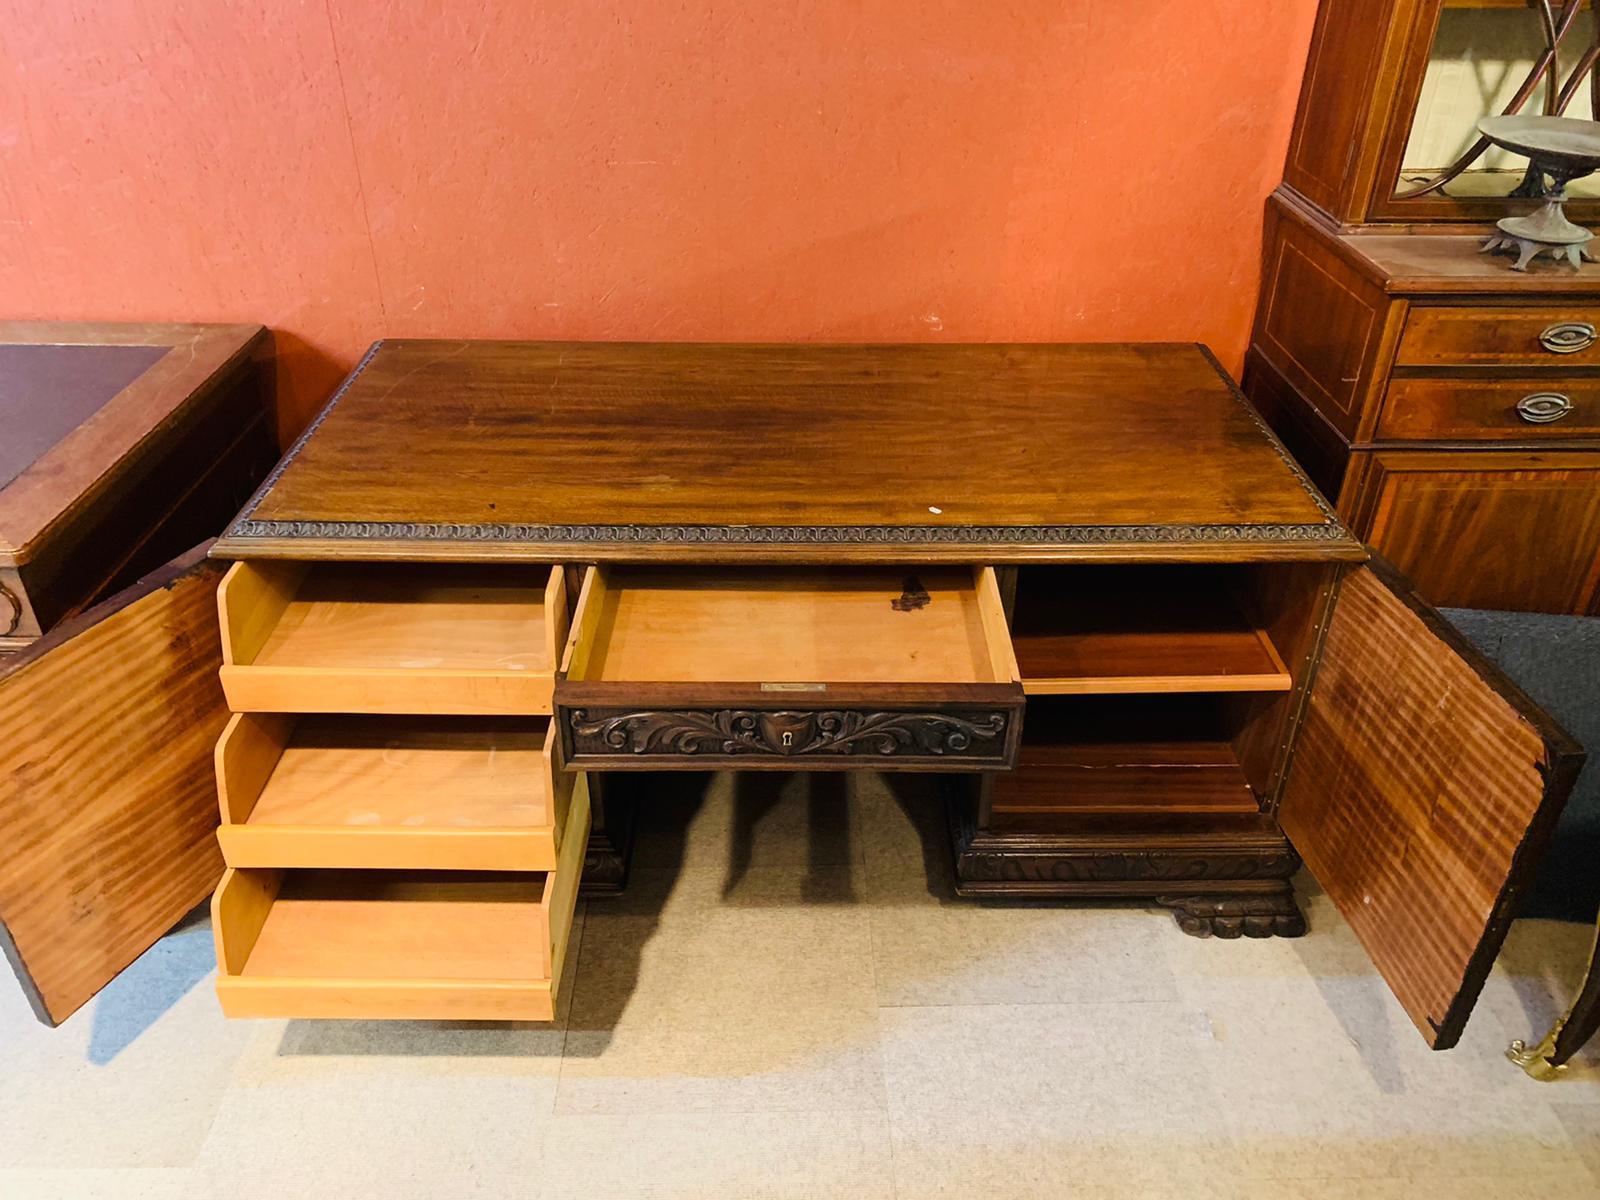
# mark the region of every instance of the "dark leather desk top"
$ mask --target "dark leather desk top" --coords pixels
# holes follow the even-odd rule
[[[0,488],[3,488],[168,352],[168,346],[77,346],[0,344],[0,428],[6,432],[0,440]]]
[[[69,526],[74,515],[96,505],[115,505],[119,489],[166,430],[204,400],[207,390],[268,341],[261,326],[0,321],[0,567],[33,561],[54,532]]]
[[[1360,558],[1363,554],[1204,349],[1193,344],[820,346],[393,341],[377,343],[217,547],[223,557],[753,561],[1063,561],[1088,558],[1163,559]]]

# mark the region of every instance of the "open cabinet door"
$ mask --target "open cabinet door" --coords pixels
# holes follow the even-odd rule
[[[222,567],[205,560],[207,543],[67,623],[15,658],[0,658],[0,940],[40,1019],[54,1026],[73,1013],[214,889],[223,869],[214,831],[219,822],[212,754],[227,717],[219,680],[220,652],[216,590]]]
[[[1513,912],[1584,759],[1580,747],[1380,560],[1347,573],[1338,595],[1278,813],[1283,830],[1360,939],[1368,955],[1431,1047],[1446,1050],[1456,1043],[1507,932]]]

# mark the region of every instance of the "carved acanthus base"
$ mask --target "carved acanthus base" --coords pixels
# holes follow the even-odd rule
[[[1245,896],[1159,896],[1154,899],[1157,904],[1172,909],[1176,923],[1183,932],[1196,937],[1238,938],[1299,937],[1306,933],[1306,923],[1291,890],[1287,889],[1277,894]]]

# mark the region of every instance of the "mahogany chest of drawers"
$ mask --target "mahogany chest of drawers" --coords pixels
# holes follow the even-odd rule
[[[1541,263],[1519,276],[1500,259],[1480,255],[1478,235],[1340,229],[1284,189],[1270,201],[1261,300],[1243,386],[1356,533],[1405,571],[1429,601],[1440,605],[1580,614],[1600,612],[1600,287],[1592,271]]]
[[[159,909],[214,885],[220,999],[230,1015],[545,1019],[553,1010],[579,880],[621,883],[627,827],[603,786],[613,772],[687,769],[920,770],[945,779],[960,890],[975,897],[1137,897],[1171,908],[1192,934],[1296,935],[1305,927],[1288,881],[1303,859],[1340,907],[1430,1045],[1453,1044],[1485,978],[1515,899],[1582,757],[1568,738],[1354,539],[1201,346],[740,346],[383,342],[374,347],[210,553],[183,563],[78,634],[123,648],[139,686],[187,704],[193,734],[161,756],[163,794],[137,778],[85,801],[73,834],[53,830],[0,872],[0,915],[43,1016],[59,1020],[117,966]],[[22,725],[30,762],[81,762],[159,736],[146,705],[122,704],[92,730],[27,702],[76,665],[75,638],[38,651],[0,683],[0,717]],[[38,784],[0,794],[0,810],[19,823],[60,794]],[[115,873],[88,870],[100,836],[92,812],[122,826]],[[126,819],[160,809],[165,820],[130,838]]]

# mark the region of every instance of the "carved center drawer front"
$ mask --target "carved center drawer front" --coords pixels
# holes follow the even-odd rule
[[[1395,378],[1390,384],[1378,426],[1378,437],[1385,439],[1476,439],[1505,441],[1600,436],[1600,381],[1571,378],[1548,380],[1527,377],[1512,380]]]
[[[857,767],[965,771],[1011,767],[1015,759],[1024,697],[991,568],[660,570],[592,567],[586,577],[554,697],[566,761],[572,766],[639,770],[737,768],[826,769]]]
[[[1416,306],[1409,313],[1395,365],[1405,367],[1484,366],[1570,368],[1574,366],[1600,366],[1600,336],[1596,324],[1600,317],[1590,304],[1570,308],[1540,307],[1475,308],[1443,306]]]

